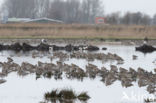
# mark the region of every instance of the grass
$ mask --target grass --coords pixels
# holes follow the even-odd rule
[[[91,98],[88,96],[86,92],[82,92],[79,96],[78,94],[78,99],[82,101],[86,101]]]
[[[129,25],[91,25],[73,24],[26,24],[20,23],[18,24],[0,24],[0,38],[3,39],[14,39],[12,38],[19,39],[38,39],[42,38],[55,39],[96,39],[100,40],[107,39],[105,40],[124,39],[142,39],[146,36],[151,39],[156,39],[156,28],[155,26]]]
[[[68,100],[72,99],[76,99],[76,95],[74,91],[73,90],[63,89],[65,90],[61,90],[58,95],[59,98],[62,98]]]
[[[47,92],[44,96],[46,100],[50,100],[52,98],[57,98],[58,97],[57,92],[57,90],[53,90],[52,92]]]
[[[73,90],[69,89],[64,89],[60,91],[56,90],[54,90],[50,92],[45,93],[44,97],[46,101],[47,100],[52,100],[50,101],[57,100],[62,100],[60,101],[64,100],[64,101],[68,100],[72,100],[79,99],[81,101],[87,101],[89,98],[90,100],[90,98],[86,92],[82,92],[81,94],[77,95]]]
[[[156,101],[156,99],[150,99],[148,98],[143,100],[145,101],[143,102],[148,103],[155,103]]]

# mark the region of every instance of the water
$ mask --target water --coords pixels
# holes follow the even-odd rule
[[[92,98],[86,103],[105,103],[103,102],[110,103],[144,103],[143,99],[147,97],[151,97],[155,96],[150,94],[146,91],[146,87],[139,88],[136,82],[133,87],[125,88],[122,87],[120,82],[116,81],[113,85],[107,87],[103,82],[101,82],[99,77],[93,80],[88,78],[84,78],[83,82],[76,80],[71,80],[64,78],[62,79],[64,80],[59,80],[43,78],[36,80],[36,76],[32,74],[29,75],[24,77],[19,77],[16,73],[12,73],[3,79],[5,79],[8,81],[5,83],[0,85],[0,103],[39,103],[39,102],[44,100],[44,93],[49,92],[54,89],[59,89],[70,88],[77,92],[87,91],[89,95]],[[123,67],[127,69],[131,67],[137,70],[138,67],[141,67],[149,71],[153,71],[154,68],[156,68],[156,63],[152,63],[156,58],[156,52],[151,53],[146,55],[142,53],[138,52],[135,52],[135,47],[133,46],[109,45],[99,46],[101,47],[105,47],[109,48],[105,51],[97,51],[99,52],[108,53],[108,52],[112,53],[116,53],[124,59],[124,64],[120,65],[117,65],[119,67]],[[7,57],[11,56],[13,58],[14,62],[20,64],[23,62],[28,62],[32,64],[37,64],[39,60],[40,61],[49,63],[51,62],[49,58],[47,57],[52,54],[49,54],[45,53],[45,55],[36,58],[32,58],[31,53],[21,53],[15,54],[17,53],[6,51],[4,51],[0,53],[0,61],[2,62],[7,61]],[[70,60],[65,61],[65,63],[70,64],[72,63],[77,65],[84,69],[87,64],[90,63],[97,65],[99,68],[103,66],[104,66],[108,69],[109,69],[111,64],[112,64],[116,65],[116,63],[111,61],[107,62],[103,62],[96,60],[92,62],[89,62],[85,60],[70,59]],[[133,55],[137,55],[138,59],[133,61],[132,56]],[[55,64],[58,59],[51,61]]]

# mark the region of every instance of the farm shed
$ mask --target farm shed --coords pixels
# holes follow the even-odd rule
[[[27,23],[63,23],[63,21],[53,19],[45,18],[37,18],[39,19],[34,19],[24,22]]]
[[[31,20],[30,18],[7,18],[9,19],[5,22],[8,23],[21,23]]]

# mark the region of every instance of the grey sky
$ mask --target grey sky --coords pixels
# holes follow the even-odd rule
[[[120,11],[121,13],[122,14],[128,11],[134,12],[138,12],[137,11],[143,12],[150,15],[150,16],[154,16],[152,15],[156,14],[156,0],[102,0],[104,4],[105,8],[104,7],[105,11],[106,14],[114,12]],[[3,1],[5,0],[0,0],[0,5],[2,2]]]
[[[103,0],[105,7],[105,11],[106,15],[108,13],[119,11],[123,14],[124,13],[128,11],[136,12],[138,11],[143,12],[150,15],[150,16],[154,16],[152,15],[156,14],[156,0]]]
[[[4,0],[0,0],[0,8],[2,4]]]

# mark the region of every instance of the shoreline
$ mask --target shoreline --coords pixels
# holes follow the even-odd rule
[[[143,43],[143,39],[46,39],[48,44],[57,44],[62,45],[66,44],[79,45],[83,45],[81,44],[86,45],[142,45]],[[32,39],[34,38],[28,39],[25,38],[21,39],[9,39],[11,38],[4,39],[0,38],[0,44],[12,44],[17,42],[22,43],[34,44],[38,44],[41,43],[41,39]],[[156,39],[152,39],[152,40],[150,39],[148,43],[150,45],[156,45]]]

